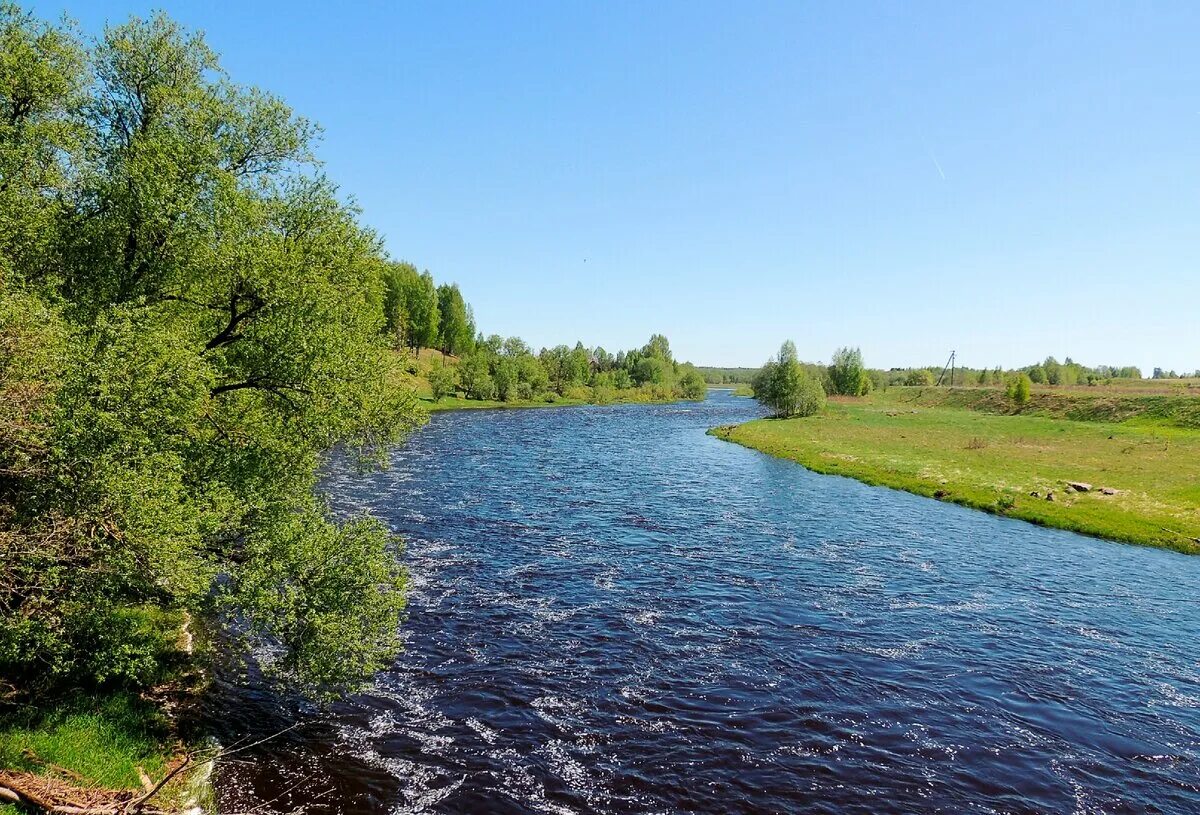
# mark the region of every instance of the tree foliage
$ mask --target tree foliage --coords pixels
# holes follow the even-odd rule
[[[863,396],[870,392],[872,382],[865,368],[861,351],[857,348],[844,347],[837,350],[828,369],[828,377],[833,393],[846,396]]]
[[[551,401],[561,397],[604,403],[619,400],[656,400],[680,399],[701,400],[708,394],[704,379],[693,365],[673,360],[666,337],[657,334],[643,347],[614,355],[598,347],[591,350],[579,341],[572,347],[565,344],[542,349],[537,354],[520,338],[479,335],[457,362],[456,375],[466,398],[479,400],[526,401],[537,399]],[[435,362],[426,372],[432,390],[441,366]],[[435,390],[435,399],[445,394],[440,388]]]
[[[474,319],[470,309],[466,303],[457,284],[444,284],[437,287],[438,317],[437,329],[438,335],[438,345],[445,354],[455,355],[464,353],[470,350],[473,343],[475,331]]]
[[[439,341],[439,305],[438,294],[431,274],[427,271],[420,274],[412,264],[404,262],[387,263],[384,273],[384,311],[386,322],[386,332],[394,339],[396,346],[408,346],[415,350],[434,347]]]
[[[933,372],[926,368],[912,369],[907,373],[904,380],[904,384],[908,386],[931,386],[935,384],[935,378]]]
[[[826,394],[820,381],[808,373],[798,360],[795,346],[790,340],[783,343],[778,354],[767,362],[754,378],[752,387],[755,398],[761,403],[773,409],[776,415],[781,417],[810,416],[820,412],[825,406]]]
[[[1033,382],[1030,376],[1024,372],[1019,372],[1014,374],[1010,377],[1006,387],[1006,395],[1017,407],[1025,405],[1029,401]]]
[[[275,673],[317,693],[360,680],[394,653],[405,585],[392,536],[374,520],[335,518],[314,492],[322,452],[340,443],[372,462],[421,420],[413,395],[396,385],[384,337],[386,264],[380,242],[312,164],[315,127],[270,94],[231,82],[202,38],[161,15],[108,29],[98,41],[85,45],[69,27],[45,25],[9,5],[0,7],[0,443],[0,677],[13,686],[55,679],[146,682],[150,646],[136,612],[147,607],[186,610],[213,623],[236,619],[243,643],[271,645]]]

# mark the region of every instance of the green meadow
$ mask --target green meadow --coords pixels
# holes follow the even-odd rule
[[[1008,412],[996,392],[979,389],[946,390],[894,388],[864,399],[833,400],[821,414],[805,418],[769,419],[713,429],[713,435],[798,463],[816,472],[848,476],[873,485],[890,487],[1036,523],[1126,542],[1200,554],[1200,431],[1189,425],[1200,400],[1183,396],[1184,404],[1171,404],[1144,396],[1143,411],[1110,393],[1082,399],[1038,393],[1019,413]],[[1090,484],[1089,492],[1076,491],[1067,482]],[[1122,416],[1122,421],[1094,421],[1092,417]]]

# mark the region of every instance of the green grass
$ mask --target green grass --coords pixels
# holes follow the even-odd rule
[[[798,463],[817,472],[849,476],[870,484],[891,487],[1037,523],[1116,540],[1200,554],[1200,433],[1154,416],[1135,416],[1122,423],[1071,420],[1041,415],[1008,415],[945,406],[929,407],[930,399],[902,402],[896,388],[871,400],[831,403],[824,414],[811,418],[783,420],[766,419],[712,430],[714,435]],[[1068,490],[1065,481],[1089,482],[1095,489],[1085,494]],[[1056,501],[1030,496],[1035,490],[1041,497],[1053,491]],[[1119,491],[1114,495],[1102,495],[1102,486]]]
[[[100,696],[79,695],[42,709],[16,714],[0,722],[0,767],[42,773],[48,763],[66,768],[80,775],[88,784],[115,789],[140,789],[139,766],[154,779],[164,774],[172,752],[167,723],[155,707],[129,692]]]
[[[171,723],[156,704],[133,690],[112,689],[87,691],[63,689],[52,695],[45,693],[33,696],[0,717],[0,768],[49,775],[80,784],[115,789],[142,789],[139,767],[154,779],[162,778],[180,745]],[[193,670],[192,657],[183,648],[186,615],[179,611],[143,606],[126,610],[141,621],[145,636],[154,640],[158,653],[153,686],[171,693],[195,694],[201,691],[202,675]],[[162,804],[180,803],[185,797],[208,795],[204,784],[195,782],[184,773],[161,793]],[[17,815],[20,807],[0,808],[0,815]],[[199,631],[195,632],[194,647],[206,648]],[[55,768],[68,770],[66,776]]]
[[[1000,388],[975,388],[893,387],[873,395],[872,401],[896,406],[951,407],[1007,415],[1041,416],[1079,421],[1124,422],[1135,420],[1141,423],[1195,429],[1200,429],[1200,394],[1176,393],[1138,393],[1126,389],[1105,387],[1085,388],[1034,388],[1029,403],[1017,409]]]

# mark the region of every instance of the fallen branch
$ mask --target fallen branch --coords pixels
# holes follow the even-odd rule
[[[38,809],[50,815],[180,815],[168,810],[147,806],[148,802],[163,790],[168,783],[186,769],[217,761],[263,744],[300,726],[300,721],[290,726],[258,740],[229,749],[217,749],[212,754],[197,760],[195,753],[188,753],[155,784],[139,767],[143,788],[141,795],[129,790],[115,790],[99,788],[87,788],[51,777],[0,769],[0,800]],[[44,766],[82,782],[82,777],[70,770],[39,761]]]
[[[139,809],[142,805],[156,794],[174,777],[191,764],[192,755],[188,755],[173,769],[164,775],[162,779],[148,791],[141,796],[134,799],[123,808],[123,812],[128,813],[132,811],[140,811]]]
[[[1161,530],[1178,536],[1197,544],[1200,545],[1200,537],[1194,537],[1180,531],[1160,526]]]
[[[37,808],[53,815],[122,815],[129,794],[108,790],[87,790],[74,787],[66,783],[25,773],[4,772],[0,772],[0,799],[25,806]],[[137,810],[142,815],[173,815],[163,810],[142,807]]]

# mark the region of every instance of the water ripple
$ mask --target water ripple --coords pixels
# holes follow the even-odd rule
[[[220,680],[208,707],[212,725],[227,742],[304,716],[310,725],[258,748],[253,763],[230,763],[217,774],[222,808],[326,813],[603,813],[757,812],[1192,813],[1200,808],[1200,559],[1086,539],[805,470],[705,436],[705,428],[755,416],[754,404],[722,394],[701,405],[442,414],[397,453],[391,470],[364,477],[335,459],[324,483],[338,511],[372,510],[405,536],[412,581],[406,652],[369,691],[320,713],[258,687]]]

